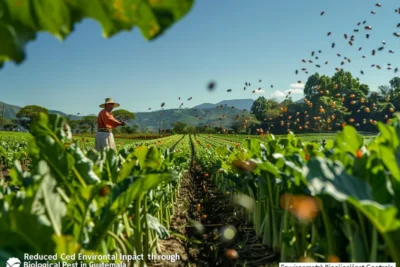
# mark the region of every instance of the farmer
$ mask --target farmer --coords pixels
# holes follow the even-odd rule
[[[99,107],[104,109],[99,112],[97,120],[97,124],[98,129],[96,135],[95,146],[97,151],[101,151],[104,147],[109,147],[115,150],[116,148],[113,134],[111,130],[119,126],[125,126],[126,124],[125,122],[121,122],[115,119],[111,113],[112,109],[121,105],[114,102],[113,98],[106,98],[105,103],[100,105]]]

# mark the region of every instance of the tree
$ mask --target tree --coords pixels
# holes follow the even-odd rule
[[[185,129],[188,125],[186,123],[177,121],[178,122],[174,122],[172,125],[174,133],[181,134],[183,134],[185,130]]]
[[[97,125],[97,116],[85,116],[79,121],[79,125],[83,126],[84,125],[89,127],[91,133],[93,134],[95,129],[96,129]]]
[[[141,133],[147,133],[148,129],[148,128],[145,124],[141,123],[143,124],[139,124],[139,128]]]
[[[17,112],[16,117],[18,118],[18,122],[25,128],[28,129],[31,122],[36,118],[37,118],[40,113],[48,113],[48,111],[46,108],[36,105],[29,105],[22,108]]]
[[[16,122],[12,120],[5,118],[0,118],[0,124],[4,130],[12,130],[16,128],[17,126]]]
[[[370,90],[369,86],[365,84],[361,84],[359,88],[363,93],[364,95],[368,95],[370,91]]]
[[[261,121],[262,120],[265,118],[265,114],[269,108],[269,104],[266,98],[262,96],[260,97],[254,101],[250,111],[251,114],[255,114],[254,115],[257,119]]]
[[[393,78],[389,81],[391,88],[397,91],[400,91],[400,77],[395,77]]]
[[[243,122],[240,120],[235,120],[235,122],[234,120],[230,126],[231,129],[236,133],[240,133],[243,129]]]
[[[128,111],[124,109],[119,109],[112,112],[112,113],[114,117],[115,118],[120,121],[124,121],[135,120],[136,118],[135,114],[132,112]]]
[[[137,125],[133,124],[135,125],[129,126],[124,126],[119,128],[120,132],[123,133],[129,134],[133,134],[137,132]]]

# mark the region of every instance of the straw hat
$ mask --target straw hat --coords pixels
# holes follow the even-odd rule
[[[119,103],[113,102],[115,101],[111,98],[106,98],[105,101],[105,103],[104,103],[99,106],[100,108],[104,108],[106,104],[114,104],[114,108],[119,107],[120,105]]]

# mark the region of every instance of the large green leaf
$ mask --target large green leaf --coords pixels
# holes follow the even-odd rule
[[[94,165],[92,161],[84,155],[80,148],[75,144],[71,144],[69,148],[68,147],[68,152],[74,157],[75,161],[75,167],[80,176],[83,178],[86,184],[90,184],[99,183],[101,179],[97,176],[93,170]]]
[[[392,258],[396,263],[400,263],[400,258],[399,254],[398,245],[400,242],[400,220],[398,217],[398,208],[392,205],[380,205],[377,203],[369,201],[359,201],[353,198],[349,198],[349,202],[369,219],[374,226],[382,235],[384,239],[389,252]]]
[[[158,237],[162,239],[168,237],[169,237],[169,233],[167,229],[160,223],[158,219],[147,213],[146,215],[150,229],[155,231],[157,233]]]
[[[119,193],[117,197],[111,202],[109,206],[105,207],[107,210],[102,217],[101,220],[96,223],[90,243],[88,247],[90,249],[95,249],[99,246],[101,241],[104,237],[108,229],[117,218],[117,216],[121,214],[126,211],[129,206],[141,193],[145,193],[149,190],[155,187],[161,183],[165,181],[169,181],[172,177],[170,173],[156,173],[144,175],[135,180],[131,179],[125,179],[120,182],[125,184],[130,181],[131,183],[123,192]]]
[[[32,208],[31,212],[36,215],[40,217],[43,222],[46,221],[52,226],[54,231],[57,235],[61,235],[62,231],[62,227],[61,226],[63,217],[66,213],[67,209],[65,204],[62,199],[60,195],[56,190],[57,185],[56,181],[50,174],[50,170],[48,166],[45,161],[39,162],[37,170],[39,171],[39,175],[43,178],[37,191],[32,204]]]
[[[336,146],[344,151],[349,152],[354,155],[355,155],[357,149],[358,149],[363,145],[364,141],[362,136],[358,134],[355,128],[351,126],[345,126],[342,132],[341,132],[337,134],[335,142]]]
[[[308,187],[314,196],[315,195],[328,194],[338,201],[346,201],[350,196],[360,200],[372,200],[372,191],[370,186],[366,181],[350,176],[340,162],[336,161],[334,162],[328,159],[317,157],[311,159],[305,167],[303,167],[303,174],[306,178],[308,182]]]
[[[131,30],[135,25],[139,28],[146,39],[151,40],[160,35],[173,24],[182,18],[192,7],[194,0],[111,0],[107,1],[99,0],[1,0],[0,4],[0,66],[6,61],[11,60],[21,64],[25,57],[24,48],[28,41],[35,40],[37,32],[45,31],[50,33],[62,40],[72,32],[75,24],[86,18],[90,18],[94,19],[100,23],[103,29],[103,36],[107,38],[112,36],[123,30]]]

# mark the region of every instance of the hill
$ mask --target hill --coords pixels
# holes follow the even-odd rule
[[[178,121],[186,123],[193,126],[202,126],[206,125],[215,126],[223,125],[225,127],[231,124],[237,114],[240,116],[248,116],[250,112],[226,106],[228,107],[216,108],[206,108],[176,109],[162,110],[150,112],[142,112],[136,113],[136,117],[135,124],[143,125],[149,128],[149,130],[155,130],[159,128],[170,128],[172,123]]]
[[[3,105],[4,107],[4,118],[11,119],[17,118],[16,117],[16,115],[21,108],[21,107],[13,105],[8,104],[0,101],[0,112],[2,111]],[[58,114],[62,116],[68,116],[67,114],[60,111],[53,110],[49,110],[49,113],[52,114]],[[82,118],[79,116],[71,115],[71,118],[74,120]],[[1,113],[0,115],[1,117]]]
[[[234,99],[232,100],[224,100],[215,104],[207,103],[201,104],[194,107],[193,108],[203,109],[214,108],[217,106],[221,106],[221,105],[225,106],[225,105],[230,107],[234,106],[235,108],[243,110],[244,109],[250,110],[251,107],[254,101],[253,99]]]

